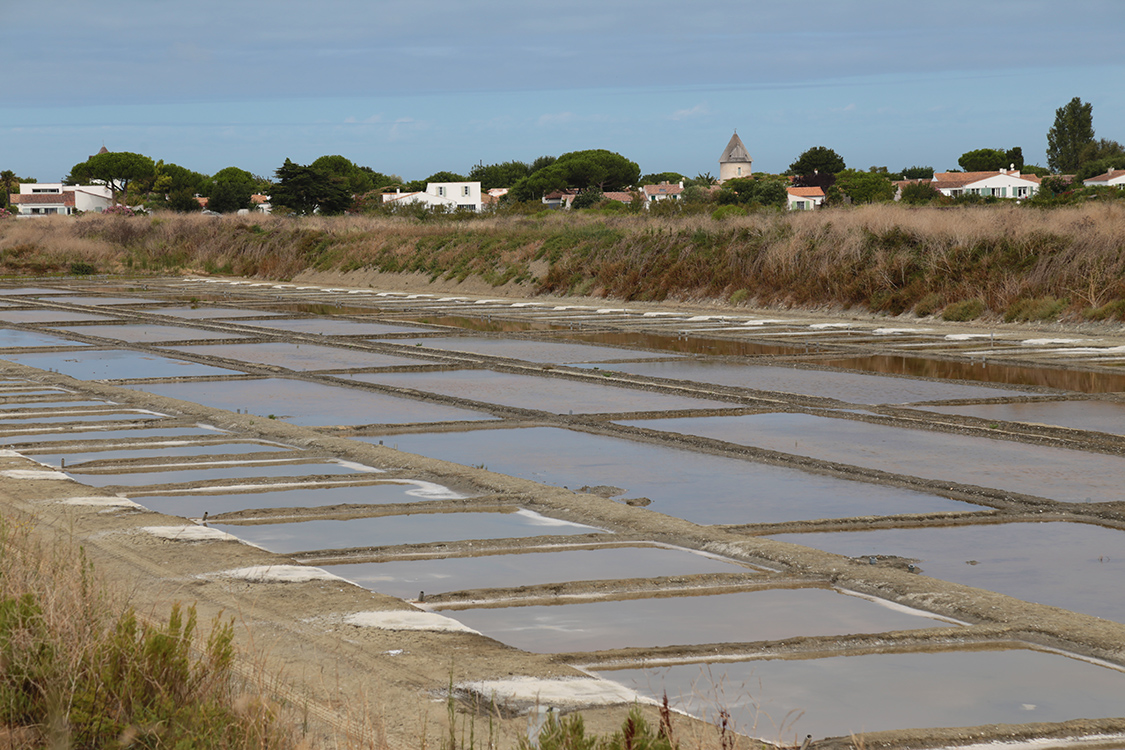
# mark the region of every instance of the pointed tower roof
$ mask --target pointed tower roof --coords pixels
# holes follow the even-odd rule
[[[720,158],[719,163],[750,163],[752,160],[746,148],[737,133],[735,132],[728,143]]]

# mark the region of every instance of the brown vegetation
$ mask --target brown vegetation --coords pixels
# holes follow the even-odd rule
[[[1095,319],[1121,318],[1125,303],[1125,207],[1118,201],[1045,209],[1014,205],[944,208],[883,205],[794,213],[759,212],[717,221],[706,215],[656,216],[586,212],[428,219],[397,217],[282,218],[257,215],[225,218],[171,215],[148,217],[90,216],[0,223],[0,272],[12,274],[81,273],[206,273],[288,279],[306,270],[423,273],[432,279],[461,280],[474,276],[493,286],[514,283],[540,293],[605,296],[626,300],[711,299],[772,305],[863,307],[879,312],[937,314],[950,305],[972,301],[969,311],[1029,321],[1070,314]],[[950,317],[966,314],[957,307]]]

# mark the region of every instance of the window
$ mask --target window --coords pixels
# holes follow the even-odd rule
[[[470,186],[466,185],[462,187],[462,196],[466,196],[466,197],[470,195]]]
[[[444,197],[446,193],[445,192],[445,187],[440,185],[437,189],[437,195],[441,197]]]

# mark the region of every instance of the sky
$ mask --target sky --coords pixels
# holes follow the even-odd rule
[[[287,158],[304,165],[327,153],[412,181],[443,170],[466,174],[472,166],[598,148],[617,151],[649,172],[718,173],[718,158],[735,130],[751,153],[754,172],[781,172],[810,146],[828,146],[854,168],[926,166],[947,170],[969,149],[1022,147],[1026,162],[1045,165],[1046,136],[1057,110],[1076,96],[1092,104],[1096,136],[1125,142],[1125,1],[1115,0],[950,0],[923,3],[898,0],[577,0],[566,2],[434,0],[117,0],[113,2],[0,0],[0,44],[6,63],[0,90],[0,167],[43,182],[57,181],[100,148],[136,152],[209,175],[232,165],[269,178]]]

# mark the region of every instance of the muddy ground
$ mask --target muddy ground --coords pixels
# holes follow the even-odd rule
[[[247,580],[222,573],[257,566],[309,565],[430,555],[457,556],[552,545],[597,545],[600,540],[570,537],[482,541],[339,551],[311,551],[291,559],[236,542],[163,539],[142,529],[187,525],[188,521],[113,502],[127,487],[90,488],[64,478],[19,474],[44,468],[20,454],[20,437],[11,431],[0,438],[14,452],[1,457],[0,493],[7,516],[34,518],[44,537],[77,541],[107,578],[127,588],[137,610],[157,616],[174,600],[196,602],[203,621],[222,611],[239,618],[241,640],[262,655],[262,663],[245,665],[246,673],[307,714],[317,741],[327,746],[345,734],[395,748],[423,748],[446,732],[446,687],[511,677],[584,678],[582,667],[689,660],[705,649],[694,646],[548,655],[526,653],[474,633],[388,630],[347,624],[346,616],[359,612],[416,611],[413,604],[328,578],[275,582]],[[655,542],[718,554],[754,567],[746,575],[713,575],[571,583],[552,587],[474,590],[433,598],[427,604],[543,602],[567,600],[752,590],[757,587],[836,587],[928,612],[964,625],[854,637],[797,638],[774,642],[707,644],[707,653],[798,658],[816,655],[1032,646],[1125,666],[1125,625],[919,575],[903,559],[855,560],[765,538],[760,534],[821,529],[868,529],[882,524],[943,525],[984,520],[980,511],[790,523],[705,526],[611,499],[594,487],[578,492],[347,439],[375,431],[360,424],[344,429],[300,426],[131,390],[125,383],[87,381],[5,362],[2,374],[168,415],[160,426],[205,422],[243,437],[296,445],[303,456],[338,458],[444,485],[472,499],[428,501],[425,511],[519,507],[613,531],[616,543]],[[488,405],[497,421],[476,428],[547,425],[649,441],[879,484],[924,490],[983,506],[993,520],[1069,520],[1125,528],[1125,502],[1058,504],[1039,497],[882,472],[702,438],[676,437],[609,423],[631,413],[574,415]],[[447,363],[584,382],[610,382],[646,392],[720,399],[726,407],[689,412],[700,415],[790,411],[812,414],[848,406],[826,398],[678,382],[452,353]],[[937,419],[906,407],[883,406],[843,418],[1121,456],[1125,438],[1106,433],[950,416]],[[1125,736],[1125,718],[1086,722],[876,733],[863,738],[866,747],[936,747],[995,740],[1093,735]],[[119,287],[150,297],[262,308],[288,302],[287,292],[230,286],[209,296],[171,280]],[[932,336],[994,333],[1010,338],[1095,338],[1099,347],[1125,346],[1125,332],[1110,327],[1088,330],[924,322]],[[220,517],[226,522],[267,523],[298,518],[358,518],[395,512],[396,506],[332,506],[327,508],[244,511]],[[1088,362],[1062,363],[1041,352],[1011,349],[993,357],[994,365],[1115,373],[1111,366]],[[535,298],[523,301],[715,316],[717,309],[683,304],[645,305]],[[499,709],[500,746],[511,746],[527,728],[526,703],[513,699]],[[580,700],[563,710],[581,707],[588,727],[601,733],[618,728],[628,706],[597,707]],[[897,325],[852,314],[739,310],[738,315]],[[461,691],[457,705],[459,726],[474,720],[477,739],[487,732],[487,711],[473,712],[472,694]],[[370,389],[451,406],[482,408],[479,402],[382,386]],[[885,340],[862,340],[826,354],[899,355]],[[361,280],[378,288],[432,294],[435,290],[416,278],[394,284],[382,278]],[[601,322],[591,331],[648,330],[658,316],[626,322]],[[295,282],[299,286],[358,287],[357,280],[317,277]],[[682,719],[703,745],[719,744],[713,729]],[[187,321],[217,331],[239,332],[238,321]],[[129,319],[176,324],[159,313],[138,308]],[[850,738],[818,738],[813,747],[848,747]],[[278,375],[279,367],[242,365],[248,375]],[[381,342],[339,341],[338,345],[380,352]],[[1042,397],[1084,399],[1087,394],[1041,389]],[[280,332],[266,340],[306,342],[317,338]],[[327,382],[330,375],[283,372],[289,378]],[[969,357],[947,347],[932,357],[951,361]],[[539,339],[551,334],[534,329],[513,335]],[[435,425],[433,431],[465,429],[463,424]],[[309,308],[333,304],[316,299],[300,302]],[[76,281],[75,288],[118,291]],[[227,364],[201,355],[191,355],[192,361]],[[794,356],[806,367],[817,368],[815,359]],[[146,352],[144,343],[125,347]]]

